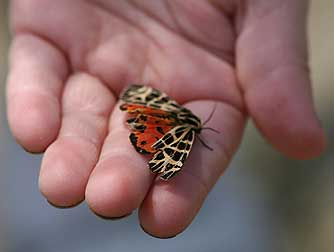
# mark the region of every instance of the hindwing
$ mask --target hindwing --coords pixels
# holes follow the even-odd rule
[[[161,111],[164,113],[160,114],[156,113],[153,116],[150,108],[146,108],[141,106],[139,111],[129,113],[136,116],[127,120],[127,122],[131,128],[133,132],[129,136],[130,141],[137,151],[142,154],[147,154],[154,153],[157,151],[152,147],[154,143],[161,138],[177,124],[176,118],[166,116],[164,111]],[[137,105],[132,105],[131,108],[132,109]]]
[[[157,173],[161,173],[160,177],[165,180],[168,180],[179,172],[183,166],[185,161],[187,158],[192,147],[195,137],[195,132],[192,128],[181,126],[176,126],[155,143],[152,147],[157,150],[153,157],[149,162],[149,167],[152,172]]]

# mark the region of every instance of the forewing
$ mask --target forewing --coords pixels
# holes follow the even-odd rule
[[[120,106],[121,111],[125,111],[131,115],[133,115],[135,116],[139,114],[146,115],[163,119],[168,119],[172,118],[176,119],[178,117],[177,116],[169,112],[157,109],[154,109],[150,107],[144,105],[136,104],[131,104],[125,103]]]
[[[160,177],[164,180],[168,180],[181,170],[188,156],[193,144],[195,137],[195,131],[191,128],[183,126],[177,126],[171,130],[156,142],[152,147],[158,151],[149,162],[149,167],[152,172],[157,173],[161,173]]]
[[[179,104],[164,93],[158,90],[148,86],[138,85],[132,85],[125,91],[121,97],[122,100],[126,103],[142,105],[155,109],[171,112],[175,112],[180,110],[182,108]]]
[[[146,127],[147,126],[156,126],[162,133],[163,134],[167,133],[170,129],[166,131],[159,128],[162,126],[176,126],[178,123],[176,119],[176,118],[161,117],[148,115],[144,114],[138,114],[137,116],[129,119],[127,121],[131,128],[139,130]]]

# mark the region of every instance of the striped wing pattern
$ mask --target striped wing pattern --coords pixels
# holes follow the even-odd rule
[[[126,102],[141,105],[155,109],[172,112],[178,111],[182,108],[179,104],[164,93],[158,90],[151,87],[139,85],[131,85],[122,96],[121,99]]]
[[[152,147],[157,150],[153,157],[149,162],[149,167],[152,172],[157,173],[161,173],[160,177],[164,180],[168,180],[179,172],[183,166],[185,161],[187,158],[192,147],[195,136],[195,131],[189,128],[182,126],[177,126],[171,130],[155,143]]]
[[[182,168],[188,156],[194,142],[195,136],[201,129],[201,122],[199,118],[194,115],[191,111],[181,106],[175,101],[162,92],[151,87],[139,85],[131,85],[120,98],[126,103],[120,105],[120,109],[127,112],[133,117],[127,120],[132,132],[130,135],[130,141],[138,152],[142,154],[154,154],[148,164],[150,170],[154,173],[160,174],[160,178],[164,180],[168,180],[178,173]]]

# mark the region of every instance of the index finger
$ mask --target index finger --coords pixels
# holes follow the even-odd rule
[[[59,101],[64,82],[68,72],[68,66],[64,56],[59,50],[44,40],[34,35],[24,34],[18,34],[14,39],[11,49],[10,58],[10,65],[7,90],[7,110],[10,127],[14,136],[21,145],[26,149],[32,152],[42,152],[55,138],[60,126],[60,105]]]

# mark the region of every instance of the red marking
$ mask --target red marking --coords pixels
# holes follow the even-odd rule
[[[157,140],[165,135],[158,131],[156,126],[150,125],[144,130],[144,132],[137,131],[133,130],[133,134],[137,137],[136,142],[131,142],[136,146],[134,147],[139,147],[139,148],[144,150],[149,153],[154,153],[157,151],[151,147]],[[169,130],[173,128],[173,126],[161,126],[162,129],[165,133],[169,131]]]
[[[169,112],[158,109],[151,108],[144,105],[132,104],[124,104],[120,106],[120,109],[124,111],[126,110],[128,113],[133,114],[142,114],[156,116],[160,117],[167,116],[170,114]]]
[[[169,112],[157,109],[154,109],[143,105],[131,104],[122,104],[120,109],[126,111],[131,115],[135,117],[139,114],[141,114],[145,117],[143,118],[138,117],[135,123],[144,125],[145,127],[144,131],[139,131],[133,128],[133,132],[135,139],[130,137],[131,142],[140,153],[154,153],[157,151],[151,147],[151,146],[166,133],[178,124],[176,118],[172,116]]]

